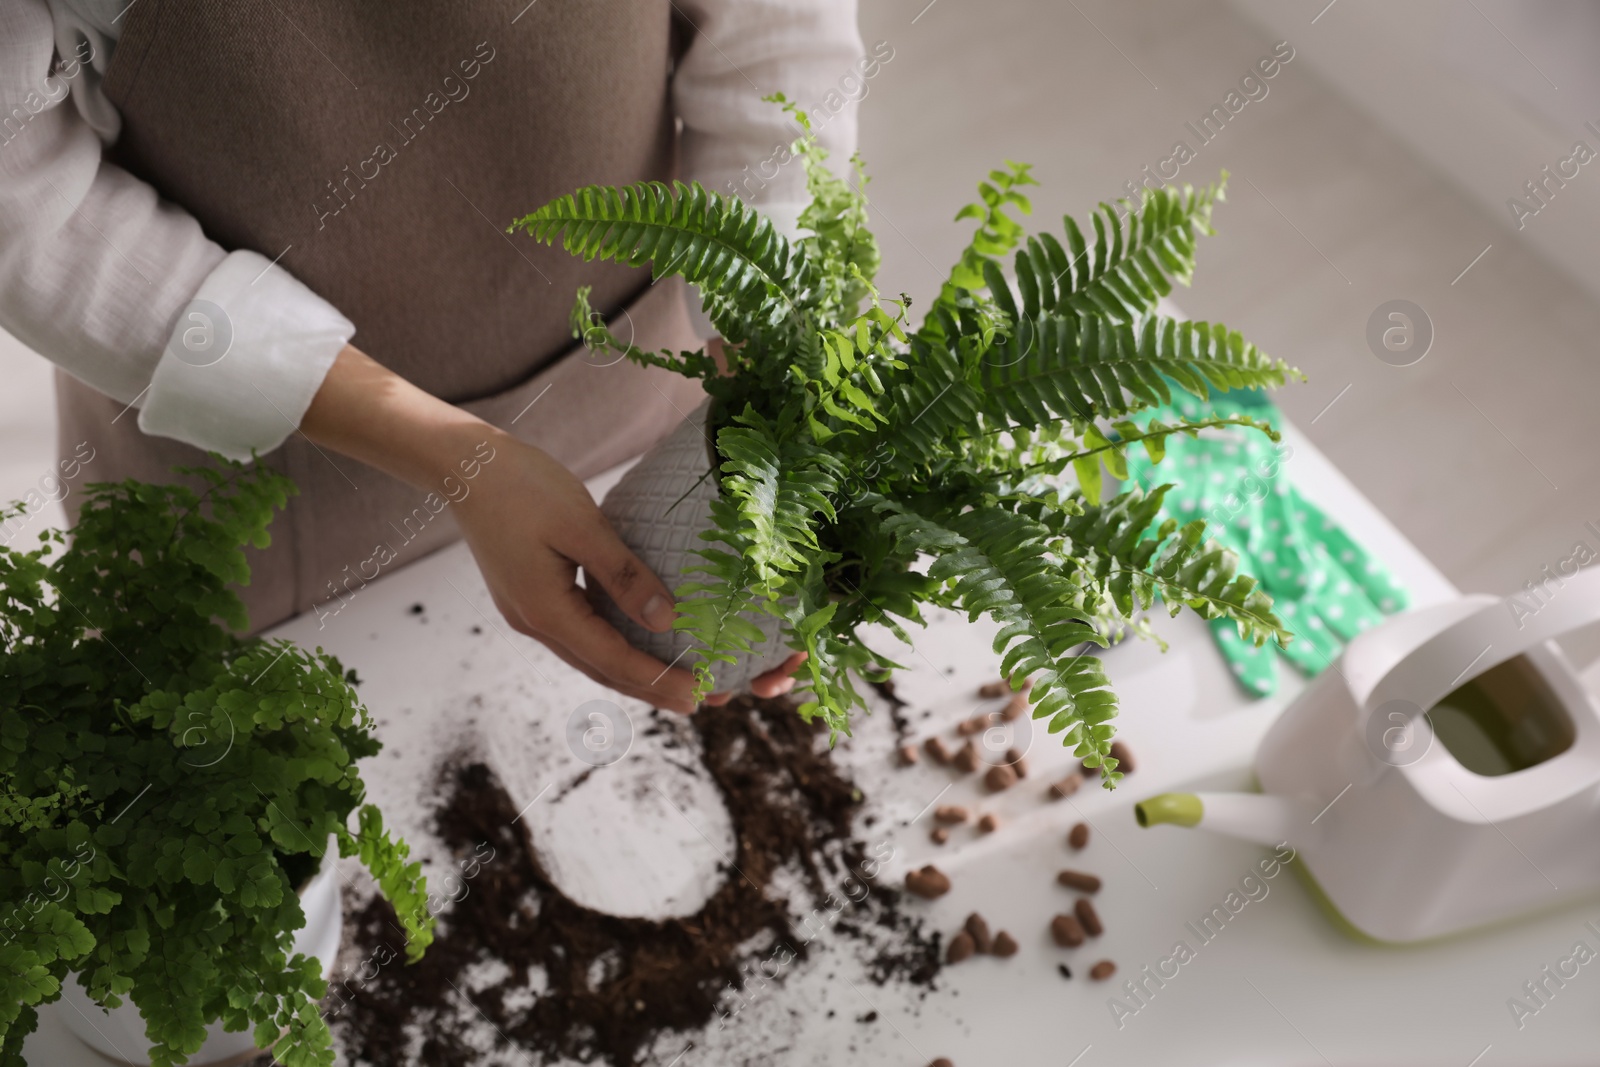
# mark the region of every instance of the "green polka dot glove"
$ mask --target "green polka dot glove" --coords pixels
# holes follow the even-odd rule
[[[1162,515],[1183,522],[1206,518],[1209,535],[1240,556],[1240,571],[1258,577],[1285,626],[1296,635],[1286,648],[1269,643],[1258,648],[1239,636],[1233,623],[1217,619],[1210,624],[1219,649],[1246,690],[1264,696],[1277,690],[1276,660],[1283,655],[1308,675],[1316,675],[1339,655],[1345,641],[1407,604],[1407,595],[1386,569],[1294,488],[1287,473],[1292,463],[1293,447],[1244,426],[1205,431],[1195,439],[1177,434],[1167,439],[1165,460],[1155,467],[1141,448],[1127,451],[1128,478],[1146,489],[1170,482]],[[1177,418],[1246,415],[1277,424],[1281,413],[1257,394],[1239,391],[1214,395],[1208,405],[1174,390],[1174,405],[1143,412],[1133,420],[1142,426],[1154,419],[1169,423]]]

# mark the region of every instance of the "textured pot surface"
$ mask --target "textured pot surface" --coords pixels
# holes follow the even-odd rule
[[[686,580],[688,571],[698,560],[695,551],[707,545],[699,535],[712,527],[711,506],[719,491],[711,469],[710,445],[705,426],[709,408],[708,400],[638,462],[607,494],[600,508],[625,544],[673,590]],[[596,583],[590,582],[589,594],[599,613],[621,631],[630,644],[667,663],[692,670],[701,660],[696,643],[686,632],[653,633],[629,619]],[[758,674],[779,665],[790,652],[781,635],[781,620],[772,615],[746,616],[760,627],[767,638],[754,646],[753,653],[732,664],[715,664],[716,691],[743,691]]]
[[[146,1036],[146,1024],[137,1006],[125,996],[120,1007],[107,1011],[91,1000],[73,973],[63,982],[61,999],[39,1010],[56,1012],[66,1028],[83,1043],[114,1062],[146,1067],[150,1062],[146,1054],[150,1044]],[[299,893],[306,923],[293,937],[293,951],[321,960],[325,977],[331,974],[342,936],[342,917],[339,881],[336,869],[338,850],[331,836],[321,867]],[[216,1021],[207,1028],[207,1038],[200,1050],[188,1059],[188,1067],[217,1067],[248,1062],[262,1054],[253,1041],[253,1031],[228,1032]]]

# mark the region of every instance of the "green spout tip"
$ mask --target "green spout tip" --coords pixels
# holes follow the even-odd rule
[[[1168,793],[1148,798],[1135,804],[1134,813],[1137,821],[1142,828],[1166,823],[1192,828],[1201,822],[1203,815],[1203,806],[1199,797],[1191,793]]]

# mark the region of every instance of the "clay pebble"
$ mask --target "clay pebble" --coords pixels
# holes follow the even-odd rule
[[[1053,940],[1060,946],[1070,948],[1081,946],[1087,937],[1081,923],[1073,914],[1058,914],[1051,920],[1051,932]]]
[[[1086,898],[1079,898],[1075,905],[1074,910],[1076,916],[1089,936],[1098,938],[1104,931],[1104,927],[1092,902]]]
[[[934,899],[947,893],[951,887],[950,878],[931,864],[906,874],[906,887],[909,892],[925,899]]]
[[[1073,795],[1082,787],[1083,777],[1077,773],[1073,773],[1053,783],[1049,788],[1050,799],[1057,800],[1064,799]]]
[[[991,724],[991,717],[987,714],[972,717],[958,724],[956,731],[959,736],[967,737],[981,733]]]
[[[1099,877],[1089,873],[1070,870],[1063,870],[1058,873],[1057,882],[1062,886],[1082,892],[1092,894],[1098,892],[1102,884]]]
[[[1008,789],[1016,783],[1018,776],[1013,768],[1004,764],[997,764],[987,771],[984,778],[985,785],[991,792],[999,792]]]
[[[967,919],[964,926],[965,932],[971,936],[977,952],[986,954],[990,952],[993,946],[993,939],[988,924],[979,913],[973,912]]]

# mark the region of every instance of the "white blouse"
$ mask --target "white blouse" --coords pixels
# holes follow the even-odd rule
[[[0,0],[0,324],[64,370],[126,405],[139,407],[140,429],[240,459],[276,448],[295,429],[337,354],[359,332],[356,325],[284,269],[253,251],[224,249],[208,238],[181,205],[161,200],[150,186],[102,159],[102,148],[116,140],[121,120],[100,87],[130,0]],[[820,136],[836,163],[848,157],[856,141],[855,103],[864,92],[867,64],[856,27],[856,0],[674,0],[697,31],[674,77],[671,99],[682,125],[680,158],[685,178],[755,201],[790,235],[805,199],[803,167],[763,167],[794,135],[781,113],[759,97],[778,90],[825,117]],[[225,356],[201,374],[183,373],[195,360],[193,343],[214,325],[184,310],[197,299],[223,308],[233,335]],[[694,300],[692,311],[707,336],[711,332]]]

